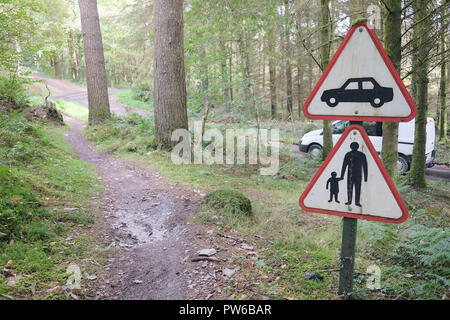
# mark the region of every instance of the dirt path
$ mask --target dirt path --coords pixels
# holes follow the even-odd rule
[[[66,116],[64,120],[74,128],[65,136],[73,149],[81,159],[94,165],[105,189],[100,213],[105,217],[108,227],[103,231],[103,237],[112,239],[111,245],[119,245],[122,250],[114,257],[110,258],[110,264],[98,280],[99,284],[98,299],[180,299],[189,298],[186,289],[186,267],[185,258],[190,252],[189,232],[186,223],[186,218],[197,211],[199,196],[195,194],[187,194],[184,190],[165,184],[157,173],[146,168],[145,171],[126,161],[95,151],[81,133],[84,127],[83,123]]]
[[[73,149],[81,159],[94,165],[103,186],[102,204],[98,211],[101,222],[92,232],[92,246],[96,241],[112,248],[120,248],[118,252],[108,257],[109,262],[102,273],[97,275],[97,279],[86,283],[88,288],[87,296],[93,299],[228,299],[238,295],[252,299],[265,299],[257,292],[257,282],[246,280],[245,275],[237,271],[240,267],[254,263],[249,260],[257,254],[248,255],[247,250],[239,247],[247,241],[231,234],[231,238],[216,235],[217,230],[213,227],[187,221],[188,217],[197,211],[203,194],[196,190],[186,190],[177,185],[167,185],[157,172],[146,166],[96,151],[81,134],[86,124],[64,115],[64,121],[74,128],[66,134],[66,138]],[[53,98],[76,102],[88,106],[86,89],[66,81],[32,75],[34,79],[44,80],[57,97]],[[111,111],[116,114],[121,115],[131,112],[147,115],[149,111],[130,108],[116,100],[114,95],[118,90],[109,90]],[[197,256],[197,250],[215,248],[217,252],[212,261],[190,260]],[[226,277],[223,270],[234,273]],[[230,286],[231,279],[234,284]]]
[[[74,102],[87,107],[88,105],[88,100],[87,89],[65,80],[55,79],[33,74],[29,77],[34,80],[42,80],[48,87],[54,95],[51,99],[62,99],[70,102]],[[150,111],[134,108],[133,108],[117,101],[115,94],[129,90],[112,89],[108,90],[111,112],[117,115],[122,116],[128,113],[137,113],[143,116],[148,115]]]

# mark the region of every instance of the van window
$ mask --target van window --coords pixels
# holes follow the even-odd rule
[[[349,121],[340,121],[334,124],[333,123],[332,130],[332,134],[342,134],[348,126],[349,125]]]
[[[362,125],[366,132],[369,136],[382,136],[382,123],[380,122],[375,122],[371,121],[373,122],[363,122],[363,125]]]

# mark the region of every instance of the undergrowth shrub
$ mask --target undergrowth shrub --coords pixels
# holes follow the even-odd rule
[[[24,87],[24,84],[28,84],[32,81],[30,79],[22,77],[18,77],[12,74],[8,77],[0,76],[0,101],[11,103],[19,106],[23,106],[28,104],[28,94]]]
[[[28,228],[27,224],[36,216],[44,215],[44,209],[40,208],[40,202],[35,195],[29,184],[15,176],[8,167],[0,165],[0,241],[7,241],[23,234]]]
[[[303,136],[304,135],[309,132],[313,131],[314,130],[321,129],[318,126],[312,123],[307,123],[309,124],[306,124],[302,131],[301,135]]]
[[[37,124],[32,123],[25,120],[22,114],[18,113],[14,113],[8,114],[4,113],[0,113],[0,131],[1,135],[0,146],[0,161],[1,161],[13,164],[17,162],[28,162],[43,155],[42,149],[45,149],[49,142],[45,139],[41,127]]]
[[[132,98],[143,102],[148,102],[152,99],[151,94],[150,85],[147,83],[141,83],[134,86],[131,91],[132,93]]]

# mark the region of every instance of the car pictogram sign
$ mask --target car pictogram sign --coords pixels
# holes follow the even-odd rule
[[[299,199],[299,203],[302,209],[306,211],[370,220],[394,223],[400,223],[406,220],[408,216],[408,212],[399,194],[387,173],[378,155],[363,128],[357,125],[351,125],[345,131],[337,143]]]
[[[414,118],[417,112],[417,108],[374,31],[366,22],[361,22],[352,27],[325,70],[303,107],[303,111],[307,118],[318,119],[368,121],[379,121],[398,122],[409,121]]]

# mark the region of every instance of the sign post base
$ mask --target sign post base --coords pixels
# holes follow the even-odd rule
[[[343,220],[342,245],[341,250],[340,263],[339,294],[341,296],[346,300],[348,299],[352,299],[353,295],[353,275],[354,269],[355,253],[357,230],[357,219],[353,218],[344,217]]]

